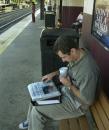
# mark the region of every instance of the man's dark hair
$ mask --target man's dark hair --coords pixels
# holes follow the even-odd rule
[[[71,49],[74,48],[78,49],[79,46],[78,39],[73,37],[74,36],[62,35],[60,36],[59,36],[55,42],[54,47],[55,48],[53,48],[55,53],[57,54],[59,50],[60,51],[64,54],[69,54]]]

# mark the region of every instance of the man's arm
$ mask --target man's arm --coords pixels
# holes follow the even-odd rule
[[[73,92],[75,96],[79,98],[83,103],[85,101],[82,101],[80,93],[80,90],[71,82],[69,77],[65,78],[67,77],[60,77],[60,82],[67,87]]]
[[[81,99],[80,96],[80,90],[74,85],[72,84],[67,87],[73,92],[75,96]]]
[[[55,72],[50,73],[42,77],[42,81],[47,81],[52,80],[52,79],[54,76],[59,74],[59,71],[55,71]]]

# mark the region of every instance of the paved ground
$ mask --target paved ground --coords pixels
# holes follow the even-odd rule
[[[5,40],[5,44],[10,44],[5,47],[0,55],[0,130],[18,130],[18,126],[19,122],[25,119],[27,112],[29,100],[30,100],[29,95],[27,88],[27,85],[32,82],[34,82],[40,80],[41,74],[41,67],[40,48],[40,33],[44,26],[44,21],[39,20],[39,15],[36,19],[36,23],[32,23],[30,22],[31,18],[31,15],[28,21],[27,19],[27,23],[29,21],[30,23],[24,30],[17,35],[16,36],[17,30],[14,32],[15,28],[10,31],[10,32],[13,31],[14,33],[15,34],[11,34],[11,42],[10,43],[9,37],[6,41],[6,37]],[[22,24],[21,28],[26,25]],[[0,38],[2,37],[2,42],[3,40],[3,34]],[[10,33],[7,35],[9,36],[10,34]],[[12,38],[16,37],[16,39]]]
[[[41,55],[40,48],[40,34],[42,30],[44,27],[44,21],[39,19],[39,14],[36,18],[36,22],[34,23],[31,22],[31,15],[26,18],[1,35],[0,36],[0,130],[19,130],[18,127],[19,122],[20,122],[27,117],[26,116],[28,108],[28,104],[30,100],[30,97],[28,92],[27,87],[28,84],[33,82],[38,81],[41,79],[41,58],[40,53]],[[57,130],[57,127],[53,127],[52,130]],[[47,127],[46,130],[50,130],[50,127]],[[58,123],[54,122],[53,125],[57,124]]]

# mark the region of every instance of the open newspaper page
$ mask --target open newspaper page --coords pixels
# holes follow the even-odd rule
[[[55,97],[59,96],[62,94],[60,92],[52,81],[48,82],[38,82],[30,84],[27,86],[31,97],[32,101],[36,101],[43,100]]]

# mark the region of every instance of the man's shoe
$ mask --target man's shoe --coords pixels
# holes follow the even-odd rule
[[[19,129],[27,129],[28,127],[28,121],[25,121],[19,124]]]

